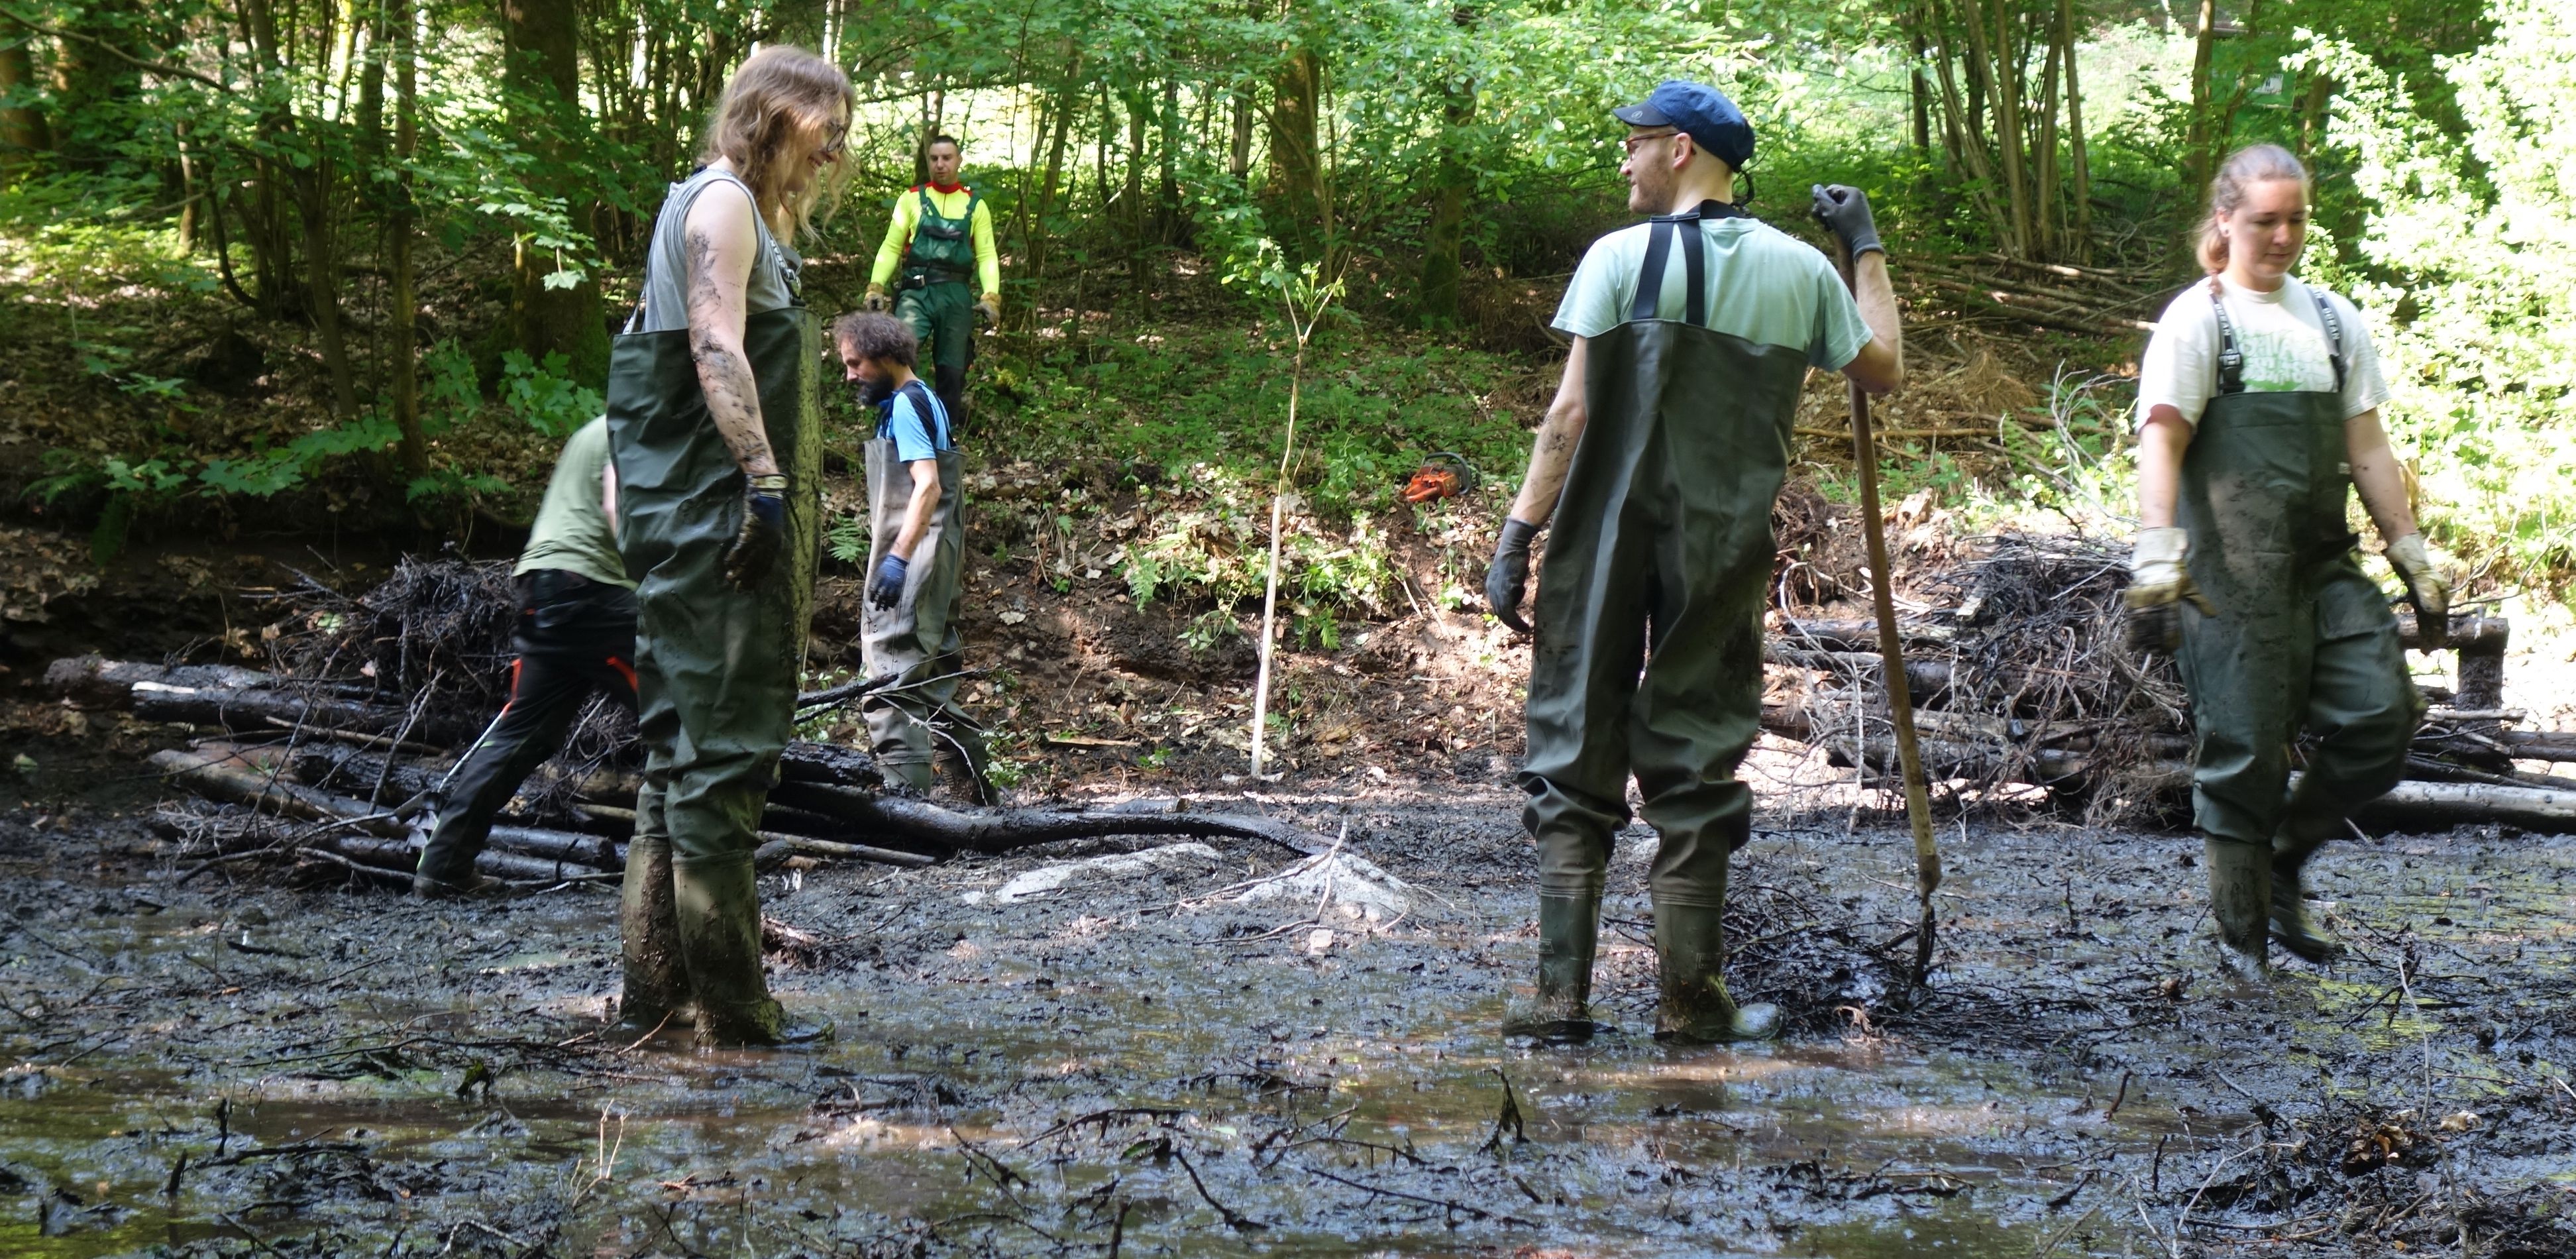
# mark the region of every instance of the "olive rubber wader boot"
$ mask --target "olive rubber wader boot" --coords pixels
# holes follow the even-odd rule
[[[2264,973],[2266,919],[2281,918],[2285,943],[2303,958],[2331,954],[2332,946],[2306,925],[2299,874],[2310,852],[2340,829],[2349,810],[2388,791],[2398,779],[2420,710],[2388,600],[2358,566],[2346,517],[2350,480],[2341,385],[2345,374],[2339,318],[2321,294],[2311,290],[2327,330],[2335,391],[2248,392],[2231,320],[2214,297],[2221,345],[2217,386],[2183,459],[2177,521],[2190,531],[2189,573],[2219,614],[2182,605],[2183,643],[2176,660],[2193,705],[2195,822],[2209,841],[2211,891],[2227,968],[2242,978]],[[2290,749],[2304,725],[2318,740],[2297,794],[2287,793]]]
[[[648,751],[631,852],[632,924],[650,933],[627,947],[628,981],[638,994],[677,1010],[669,995],[686,985],[700,1045],[771,1045],[791,1039],[761,972],[759,905],[752,867],[755,832],[792,728],[808,623],[819,532],[819,324],[797,295],[795,268],[763,222],[749,293],[777,295],[785,304],[748,313],[743,342],[769,444],[788,482],[785,536],[774,565],[739,589],[723,577],[724,561],[743,525],[745,478],[707,409],[685,326],[645,331],[645,307],[613,343],[606,406],[618,483],[619,543],[627,573],[638,581],[637,665],[640,740]],[[673,282],[689,198],[705,187],[739,180],[708,169],[674,190],[655,226],[643,291],[652,309],[684,309],[685,297]],[[668,851],[667,881],[654,869]],[[671,908],[667,938],[660,907]]]
[[[1705,1044],[1772,1039],[1779,1033],[1780,1010],[1768,1002],[1738,1007],[1721,978],[1726,954],[1721,908],[1659,902],[1655,912],[1655,937],[1661,965],[1661,999],[1655,1038],[1682,1044]]]
[[[2212,912],[2217,926],[2217,960],[2222,973],[2236,982],[2260,984],[2270,977],[2268,921],[2272,906],[2272,874],[2269,848],[2211,836],[2205,838],[2205,857]]]
[[[683,965],[674,897],[670,848],[666,838],[638,836],[629,843],[619,913],[623,991],[618,1008],[620,1017],[610,1038],[628,1044],[669,1028],[694,1027],[697,1019]]]
[[[2294,791],[2281,827],[2272,844],[2271,937],[2301,959],[2320,966],[2340,959],[2344,951],[2341,943],[2315,925],[2306,908],[2303,872],[2308,859],[2326,840],[2346,829],[2339,815],[2320,824],[2307,819],[2322,807],[2303,808],[2305,791]],[[2310,780],[2302,779],[2302,789]]]
[[[1533,1037],[1552,1043],[1574,1043],[1589,1040],[1599,1027],[1589,1016],[1588,999],[1597,948],[1600,909],[1598,896],[1564,896],[1543,893],[1539,899],[1539,966],[1537,992],[1532,1002],[1512,1006],[1502,1027],[1506,1036]]]
[[[957,625],[964,551],[962,455],[950,444],[951,432],[944,426],[933,438],[942,447],[935,456],[942,489],[940,500],[914,550],[902,598],[891,608],[862,608],[862,667],[872,679],[900,675],[902,683],[866,697],[860,705],[875,759],[887,778],[923,794],[929,792],[939,751],[963,756],[981,790],[983,749],[980,733],[954,702],[962,663],[962,642]],[[873,573],[903,529],[914,488],[912,473],[890,438],[880,435],[867,442],[864,451],[872,527],[867,572]],[[917,380],[904,388],[915,391],[914,406],[921,409],[928,393]]]
[[[1555,897],[1598,907],[1615,831],[1627,822],[1626,783],[1633,773],[1660,845],[1649,871],[1667,999],[1679,993],[1683,1027],[1710,1030],[1708,991],[1718,985],[1727,861],[1750,837],[1751,791],[1734,773],[1758,734],[1762,680],[1761,618],[1776,551],[1770,513],[1787,465],[1791,424],[1808,365],[1805,351],[1751,341],[1707,328],[1707,251],[1699,219],[1743,213],[1712,201],[1693,213],[1655,218],[1628,321],[1588,341],[1587,424],[1574,452],[1541,563],[1527,708],[1528,758],[1517,780],[1529,797],[1522,820],[1538,846],[1542,906]],[[1661,281],[1678,239],[1685,271],[1684,320],[1660,318]],[[1542,956],[1567,966],[1592,945],[1543,937]],[[1566,988],[1542,961],[1540,998],[1563,1005]]]
[[[968,279],[977,271],[972,225],[979,196],[970,192],[967,207],[959,217],[949,218],[939,212],[927,187],[916,192],[920,199],[919,217],[905,256],[894,313],[913,330],[930,363],[933,387],[947,409],[952,431],[963,431],[968,414],[964,380],[974,355],[975,299]]]

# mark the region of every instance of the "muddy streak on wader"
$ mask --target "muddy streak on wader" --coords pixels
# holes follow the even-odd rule
[[[781,1016],[762,979],[757,896],[752,865],[754,832],[790,731],[811,605],[818,527],[820,328],[797,294],[794,263],[760,221],[743,342],[769,444],[789,482],[784,545],[772,570],[747,592],[723,581],[723,557],[742,527],[745,479],[707,407],[691,352],[682,273],[684,221],[696,196],[719,183],[750,190],[729,173],[705,169],[671,191],[648,251],[644,306],[613,346],[606,407],[619,486],[619,540],[627,572],[638,581],[637,675],[646,767],[628,865],[625,928],[629,1022],[677,1014],[682,993],[695,996],[701,1039],[757,1041],[776,1037]]]
[[[1597,917],[1614,831],[1627,822],[1626,781],[1633,772],[1660,843],[1649,877],[1666,977],[1664,1016],[1695,1017],[1706,1004],[1674,990],[1677,980],[1699,991],[1715,984],[1722,951],[1712,926],[1724,903],[1729,855],[1749,838],[1751,797],[1734,772],[1758,734],[1763,600],[1775,554],[1770,513],[1785,473],[1794,407],[1808,367],[1806,354],[1706,328],[1707,268],[1700,218],[1743,213],[1713,201],[1694,213],[1655,218],[1628,321],[1587,341],[1585,425],[1570,464],[1542,561],[1527,712],[1528,758],[1517,780],[1529,796],[1523,819],[1539,850],[1543,926],[1555,922],[1561,938],[1542,941],[1541,1007],[1570,980],[1577,1011],[1589,981]],[[1685,320],[1657,318],[1662,278],[1677,238],[1686,272]]]
[[[2209,841],[2211,891],[2223,943],[2250,962],[2262,957],[2265,909],[2296,908],[2300,868],[2316,847],[2342,829],[2349,810],[2388,791],[2399,778],[2419,709],[2388,600],[2357,564],[2346,510],[2351,481],[2342,388],[2345,372],[2340,321],[2322,295],[2315,295],[2332,354],[2335,391],[2248,392],[2242,381],[2243,360],[2222,300],[2214,296],[2221,343],[2218,386],[2185,451],[2177,511],[2192,542],[2187,562],[2193,581],[2219,612],[2212,618],[2185,601],[2178,664],[2191,700],[2195,743],[2195,821]],[[2317,739],[2298,793],[2286,796],[2290,749],[2304,725]]]
[[[878,765],[919,792],[930,788],[936,722],[957,742],[974,778],[980,779],[984,753],[980,737],[954,706],[963,646],[954,615],[962,587],[963,497],[962,457],[954,446],[944,409],[935,411],[917,379],[906,387],[919,414],[940,418],[933,435],[942,494],[911,555],[903,597],[894,607],[863,609],[863,666],[872,679],[901,675],[902,682],[863,701],[862,710]],[[906,523],[915,486],[910,465],[899,458],[896,443],[881,430],[864,448],[871,517],[871,540],[867,571],[874,574]]]

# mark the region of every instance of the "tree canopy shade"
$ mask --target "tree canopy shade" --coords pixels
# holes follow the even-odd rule
[[[889,197],[919,178],[924,137],[954,132],[1000,232],[1009,336],[1090,336],[1164,317],[1155,295],[1240,270],[1264,243],[1350,280],[1347,322],[1423,326],[1506,351],[1540,351],[1534,302],[1624,210],[1611,108],[1670,76],[1712,80],[1745,106],[1759,131],[1754,210],[1796,231],[1809,182],[1863,185],[1903,259],[1957,251],[2183,280],[2201,176],[2228,147],[2259,138],[2293,145],[2319,172],[2320,234],[2310,268],[2360,286],[2391,325],[2506,301],[2498,262],[2468,291],[2461,263],[2408,245],[2436,174],[2450,221],[2567,221],[2496,137],[2529,134],[2563,167],[2568,137],[2523,121],[2568,107],[2563,75],[2486,70],[2545,42],[2555,16],[2541,0],[2202,0],[2182,7],[2067,0],[799,0],[761,8],[718,0],[167,0],[0,0],[0,218],[24,241],[83,229],[154,255],[248,322],[299,337],[314,367],[296,422],[241,441],[174,440],[147,424],[105,450],[65,450],[50,471],[128,493],[270,495],[329,473],[390,503],[472,499],[497,488],[492,469],[441,460],[443,431],[492,410],[555,433],[586,415],[662,189],[692,167],[704,121],[732,67],[761,43],[797,42],[846,67],[860,92],[851,198],[812,242],[821,304],[856,302],[841,260],[872,253]],[[2425,359],[2448,391],[2418,414],[2457,414],[2466,380],[2555,400],[2546,351],[2453,337]],[[138,348],[96,339],[99,386],[140,417],[185,391]],[[2555,422],[2520,404],[2477,416],[2535,433]],[[2516,367],[2474,371],[2457,356],[2491,343]]]

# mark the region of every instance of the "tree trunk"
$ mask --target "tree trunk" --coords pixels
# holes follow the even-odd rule
[[[1990,5],[1994,16],[1991,34],[1974,37],[1980,59],[1987,61],[1996,138],[2004,184],[2007,226],[2002,243],[2004,252],[2019,257],[2030,256],[2033,238],[2030,187],[2023,108],[2024,89],[2020,51],[2014,45],[2004,0],[1962,0],[1972,33],[1984,27],[1983,10]]]
[[[1229,155],[1229,172],[1237,182],[1248,178],[1254,129],[1254,104],[1251,93],[1244,89],[1236,89],[1232,94],[1232,110]]]
[[[1041,281],[1046,272],[1051,234],[1051,224],[1062,179],[1073,117],[1080,110],[1081,60],[1078,54],[1070,64],[1064,86],[1053,108],[1052,133],[1049,139],[1045,171],[1033,220],[1027,236],[1030,259],[1028,278],[1035,283]]]
[[[1289,51],[1276,68],[1269,128],[1272,190],[1283,202],[1288,222],[1304,227],[1310,225],[1319,233],[1318,245],[1331,240],[1330,210],[1325,193],[1318,128],[1323,72],[1322,60],[1310,49],[1301,47]]]
[[[354,377],[342,326],[336,247],[329,208],[330,163],[318,159],[292,176],[306,254],[307,302],[327,374],[335,422],[344,424],[355,418],[358,408]]]
[[[1919,158],[1928,163],[1931,156],[1930,124],[1931,90],[1924,64],[1927,54],[1927,43],[1919,28],[1924,16],[1918,12],[1913,20],[1916,27],[1910,41],[1912,57],[1909,80],[1911,109],[1912,141]]]
[[[193,255],[196,246],[200,216],[199,203],[206,195],[201,164],[197,160],[188,141],[189,129],[185,121],[173,120],[173,137],[178,153],[178,164],[182,188],[182,200],[176,227],[178,249],[183,257]]]
[[[1157,240],[1166,245],[1181,243],[1183,208],[1177,173],[1178,149],[1183,128],[1177,80],[1165,79],[1158,128],[1161,141],[1158,156]]]
[[[1148,119],[1145,92],[1121,93],[1126,115],[1127,148],[1122,195],[1126,202],[1125,224],[1127,231],[1127,269],[1130,294],[1141,298],[1147,290],[1148,242],[1150,231],[1150,214],[1142,187]]]
[[[120,116],[121,108],[139,102],[142,88],[140,68],[111,49],[148,60],[149,49],[141,46],[140,37],[145,16],[136,0],[95,0],[72,10],[64,27],[73,37],[57,40],[52,76],[54,105],[62,127],[55,140],[64,163],[76,169],[96,169],[113,158],[116,141],[132,131],[139,120]]]
[[[508,60],[504,75],[515,133],[541,157],[531,182],[537,193],[562,196],[569,206],[588,204],[593,193],[565,182],[579,110],[579,21],[575,0],[503,0]],[[573,380],[596,384],[606,379],[608,343],[595,271],[571,287],[547,287],[546,278],[568,262],[585,263],[589,260],[559,259],[556,251],[523,241],[516,253],[512,310],[518,348],[541,365],[549,354],[563,353]]]
[[[393,157],[398,171],[391,190],[386,232],[390,239],[389,377],[393,416],[400,434],[400,461],[407,479],[418,479],[429,471],[419,407],[415,283],[413,243],[416,215],[408,166],[417,149],[417,73],[414,17],[408,0],[388,0],[388,24],[396,81]]]
[[[2072,259],[2080,264],[2089,260],[2092,234],[2091,196],[2086,132],[2083,124],[2082,99],[2078,74],[2079,60],[2071,0],[2058,0],[2057,16],[2061,42],[2065,50],[2065,75],[2066,123],[2073,188],[2074,216]]]
[[[1436,198],[1426,234],[1424,262],[1420,280],[1417,316],[1425,326],[1448,326],[1459,316],[1463,270],[1461,256],[1468,198],[1472,190],[1473,171],[1457,147],[1474,116],[1478,86],[1472,79],[1448,84]],[[1462,27],[1473,22],[1464,8],[1454,11]]]
[[[2194,198],[2201,196],[2214,171],[2211,74],[2216,35],[2216,0],[2200,0],[2190,85],[2191,97],[2186,143],[2186,193]]]
[[[2332,77],[2311,71],[2312,75],[2301,98],[2297,139],[2297,154],[2303,164],[2309,161],[2317,145],[2322,141],[2329,105],[2338,85]]]
[[[2057,44],[2055,22],[2048,24],[2037,136],[2032,148],[2036,166],[2034,221],[2036,250],[2041,257],[2058,257],[2062,236],[2066,228],[2061,211],[2062,192],[2058,151],[2059,79],[2066,51]]]
[[[43,112],[31,104],[0,108],[0,183],[5,183],[33,165],[38,154],[49,152],[53,146],[50,128]],[[35,77],[31,57],[24,42],[0,46],[0,96],[14,96],[32,89]]]

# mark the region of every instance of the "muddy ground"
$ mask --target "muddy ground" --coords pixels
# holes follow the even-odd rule
[[[2272,992],[2225,991],[2208,968],[2195,840],[2029,825],[1948,828],[1938,970],[1922,993],[1904,981],[1914,911],[1904,837],[1821,766],[1772,749],[1756,757],[1770,808],[1738,868],[1738,994],[1784,1003],[1792,1031],[1778,1045],[1675,1050],[1654,1043],[1644,834],[1622,836],[1598,989],[1617,1034],[1572,1051],[1505,1043],[1494,1026],[1534,960],[1528,862],[1509,784],[1493,774],[1193,795],[1192,804],[1294,816],[1384,872],[1333,889],[1262,884],[1293,861],[1284,850],[1092,843],[917,870],[843,865],[764,881],[769,914],[820,941],[771,959],[779,995],[839,1030],[816,1052],[697,1056],[666,1044],[620,1053],[597,1041],[617,979],[612,895],[593,887],[460,907],[219,867],[182,883],[142,818],[159,791],[97,732],[20,771],[23,803],[0,819],[0,1253],[695,1255],[1402,1253],[1895,1255],[2576,1254],[2575,841],[2492,832],[2380,837],[2327,849],[2317,890],[2355,957],[2325,972],[2290,963]]]

